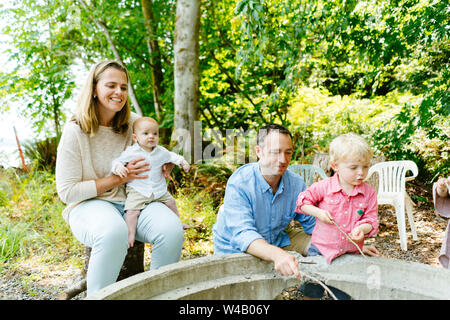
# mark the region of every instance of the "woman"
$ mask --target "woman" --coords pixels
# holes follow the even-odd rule
[[[115,282],[127,253],[128,245],[127,227],[125,222],[123,209],[125,197],[124,184],[133,179],[144,179],[147,175],[138,175],[149,170],[148,164],[139,159],[131,160],[127,166],[129,173],[126,177],[122,178],[110,172],[112,160],[119,156],[122,151],[132,143],[132,123],[139,117],[130,111],[127,92],[129,79],[128,72],[124,66],[116,61],[108,60],[96,64],[91,70],[79,98],[74,116],[65,126],[58,148],[56,167],[56,183],[57,191],[62,201],[69,204],[63,212],[63,216],[68,223],[75,237],[84,244],[92,248],[87,275],[87,292],[88,296],[98,290]],[[137,225],[136,240],[153,244],[151,270],[179,261],[184,237],[181,221],[164,204],[155,202],[149,205],[142,211]]]

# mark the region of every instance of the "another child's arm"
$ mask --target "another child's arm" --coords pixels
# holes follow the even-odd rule
[[[166,148],[168,158],[167,161],[169,163],[173,163],[180,166],[185,172],[188,172],[190,168],[190,166],[188,162],[184,159],[184,157],[173,152],[169,151]]]

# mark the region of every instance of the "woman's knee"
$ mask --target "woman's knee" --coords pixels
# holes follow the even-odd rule
[[[114,246],[125,246],[127,249],[127,228],[124,220],[117,209],[109,202],[101,200],[92,200],[81,204],[73,209],[69,216],[69,223],[74,234],[81,242],[90,247],[103,246],[103,244],[110,244]]]
[[[141,237],[145,238],[143,241],[153,243],[161,241],[166,241],[173,242],[177,244],[184,242],[184,231],[180,220],[172,211],[162,204],[158,204],[145,208],[149,211],[142,211],[140,216],[141,222],[138,226]]]
[[[127,249],[128,237],[128,230],[126,225],[124,221],[120,221],[115,223],[107,224],[96,233],[95,240],[95,244],[105,244],[113,246],[123,246]]]

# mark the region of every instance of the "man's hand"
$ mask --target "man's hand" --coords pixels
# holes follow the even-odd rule
[[[284,276],[294,276],[299,279],[301,275],[298,266],[298,260],[292,255],[283,249],[276,246],[270,244],[263,239],[255,239],[249,246],[246,251],[248,253],[252,255],[267,261],[273,261],[275,270],[281,275]]]
[[[301,278],[300,272],[298,266],[298,260],[292,255],[285,251],[281,249],[280,248],[279,254],[277,254],[274,258],[274,267],[275,269],[280,275],[285,276],[292,276],[292,275],[299,279]]]

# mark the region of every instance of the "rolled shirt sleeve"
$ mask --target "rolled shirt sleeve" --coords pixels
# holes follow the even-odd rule
[[[263,239],[269,243],[281,247],[289,245],[290,241],[285,229],[294,218],[301,223],[306,233],[311,234],[315,224],[315,217],[295,213],[295,203],[298,193],[306,188],[303,180],[297,175],[288,171],[283,175],[275,195],[259,170],[259,163],[253,163],[242,166],[229,178],[226,189],[223,206],[218,215],[213,231],[215,254],[245,252],[250,244],[257,239]]]
[[[240,190],[234,183],[231,183],[228,188],[228,192],[226,197],[224,200],[224,212],[227,217],[227,225],[230,236],[230,242],[233,249],[241,252],[245,252],[250,244],[254,241],[263,237],[257,230],[255,220],[255,218],[252,213],[252,209],[250,205],[250,200],[247,195]]]

